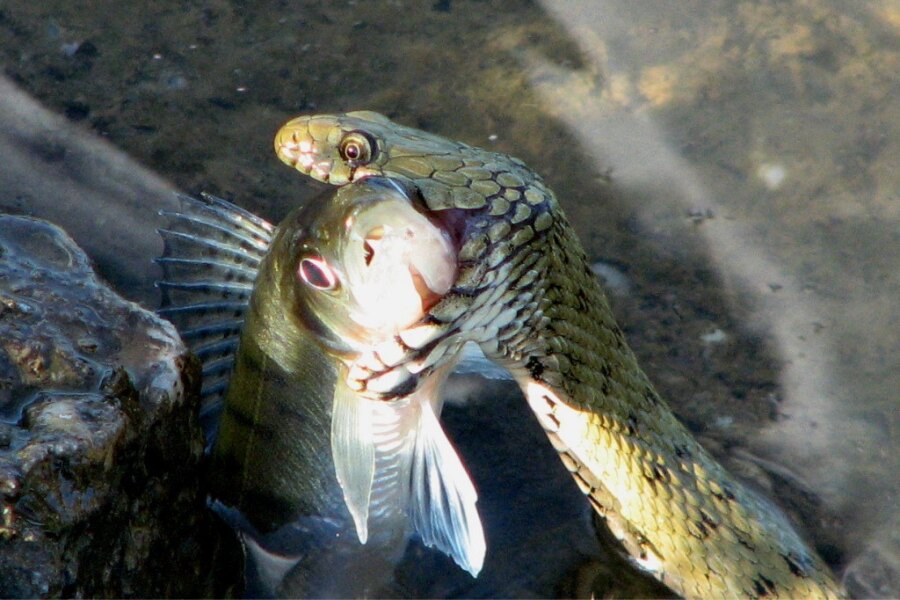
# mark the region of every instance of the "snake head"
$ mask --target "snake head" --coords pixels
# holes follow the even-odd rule
[[[274,144],[277,156],[288,165],[322,182],[340,185],[369,176],[381,174],[380,164],[384,162],[385,141],[381,129],[388,120],[378,113],[362,111],[345,115],[329,115],[301,116],[290,121],[281,128],[276,135]]]
[[[373,111],[357,111],[341,114],[300,116],[283,125],[275,136],[274,145],[277,156],[286,164],[317,180],[335,185],[341,185],[372,176],[391,176],[413,180],[430,177],[434,172],[433,157],[459,153],[465,145],[392,122],[386,117]]]

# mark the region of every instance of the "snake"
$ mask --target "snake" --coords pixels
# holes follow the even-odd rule
[[[733,477],[684,427],[640,367],[619,326],[585,252],[554,193],[524,161],[396,123],[376,112],[361,111],[338,114],[305,115],[290,120],[276,134],[274,145],[279,159],[304,174],[331,185],[346,185],[373,176],[401,179],[416,188],[426,211],[457,224],[458,272],[452,288],[429,312],[421,343],[410,339],[396,341],[409,355],[405,363],[384,368],[420,374],[468,342],[476,342],[487,357],[507,369],[522,389],[528,403],[572,478],[634,563],[684,598],[838,598],[847,595],[830,571],[771,501]],[[358,390],[373,373],[365,372],[356,384]]]

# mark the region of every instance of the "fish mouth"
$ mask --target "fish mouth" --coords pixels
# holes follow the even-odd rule
[[[452,238],[442,226],[415,209],[410,202],[385,202],[352,228],[357,228],[358,235],[351,234],[345,262],[356,309],[351,316],[360,324],[370,329],[379,337],[385,335],[391,336],[421,321],[428,313],[450,290],[456,278],[457,270],[456,249]]]
[[[445,295],[447,290],[435,290],[430,287],[426,279],[414,265],[410,265],[409,269],[413,285],[420,297],[421,305],[421,316],[423,316]]]
[[[412,285],[421,300],[421,317],[431,308],[449,291],[448,274],[455,271],[455,260],[452,261],[446,255],[438,257],[432,257],[428,264],[423,266],[410,261],[407,266]],[[363,240],[364,260],[367,266],[371,265],[385,237],[385,226],[377,226],[369,232]],[[413,243],[416,235],[408,230],[405,237]],[[419,268],[426,268],[425,272]]]

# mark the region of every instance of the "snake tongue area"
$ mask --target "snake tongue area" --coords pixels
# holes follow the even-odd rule
[[[303,116],[290,121],[276,134],[275,152],[287,164],[316,179],[338,185],[377,176],[393,178],[414,186],[433,217],[456,210],[464,215],[459,231],[456,280],[442,299],[429,309],[429,319],[440,335],[428,337],[427,351],[395,363],[413,372],[426,372],[452,359],[468,341],[478,343],[486,355],[508,369],[518,381],[548,437],[577,484],[637,564],[679,594],[689,598],[732,597],[832,598],[846,595],[822,561],[804,543],[775,505],[738,482],[697,443],[658,395],[628,348],[580,243],[553,194],[522,161],[394,123],[375,112]]]

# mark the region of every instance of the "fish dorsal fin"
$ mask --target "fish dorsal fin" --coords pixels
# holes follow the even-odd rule
[[[246,310],[260,263],[270,245],[274,227],[264,220],[220,198],[204,195],[199,199],[179,194],[180,210],[159,213],[169,219],[168,227],[158,230],[165,243],[163,255],[156,260],[163,270],[164,278],[158,283],[163,299],[160,314],[174,323],[188,346],[201,360],[203,367],[203,381],[202,394],[204,410],[210,410],[223,395],[226,389]]]
[[[430,401],[424,399],[421,403],[421,414],[413,458],[410,509],[413,525],[426,545],[448,554],[460,567],[476,577],[482,568],[486,550],[486,544],[480,519],[476,508],[477,494],[473,484],[456,451],[443,431]]]
[[[331,435],[332,453],[337,478],[343,492],[345,502],[354,521],[360,542],[365,544],[368,538],[368,517],[375,465],[375,444],[369,412],[369,401],[360,397],[347,386],[345,376],[339,375],[336,382],[333,401]]]

